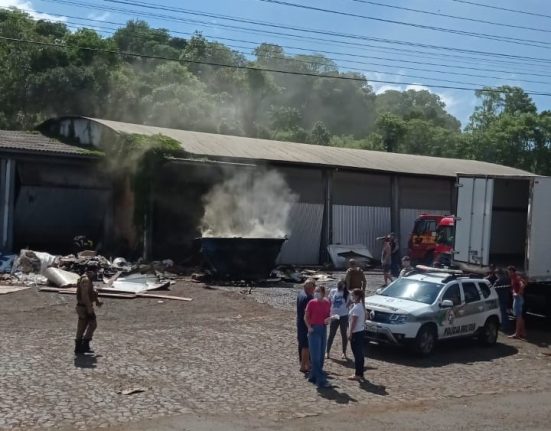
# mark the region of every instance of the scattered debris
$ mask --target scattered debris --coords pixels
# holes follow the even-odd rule
[[[277,267],[272,273],[273,276],[287,282],[299,283],[304,281],[307,277],[302,273],[296,270],[294,266],[287,265],[283,265]]]
[[[331,244],[327,246],[328,253],[335,269],[345,269],[347,266],[347,260],[354,258],[360,266],[366,268],[374,265],[376,261],[368,248],[362,244],[343,245],[339,244]]]
[[[320,283],[324,283],[331,282],[336,280],[331,274],[327,273],[323,273],[319,272],[321,273],[315,273],[309,276],[315,280]]]
[[[63,288],[45,287],[41,287],[38,291],[45,292],[50,292],[62,294],[67,294],[76,295],[76,288]],[[118,294],[110,293],[98,292],[98,296],[102,297],[115,298],[132,299],[138,296],[134,294]]]
[[[42,274],[44,270],[53,265],[56,261],[56,257],[47,253],[37,252],[31,250],[23,249],[13,265],[12,272],[20,271],[24,274],[37,273]]]
[[[171,283],[170,281],[161,281],[156,275],[150,274],[132,274],[125,277],[108,280],[107,287],[99,287],[98,290],[108,292],[121,292],[138,293],[153,290],[157,290],[168,289]]]
[[[204,282],[208,282],[211,278],[210,274],[204,273],[193,273],[191,276],[191,280],[195,282],[201,283]]]
[[[49,282],[59,287],[63,288],[68,287],[72,287],[76,286],[80,276],[78,274],[66,271],[65,270],[53,267],[45,269],[43,275],[47,278]]]
[[[32,286],[0,286],[0,295],[5,294],[11,293],[27,289],[28,289]]]
[[[152,298],[163,299],[172,300],[185,301],[187,302],[192,301],[192,298],[187,297],[183,297],[166,295],[155,294],[143,293],[139,293],[135,296],[143,298]]]
[[[163,299],[183,301],[187,302],[192,301],[192,298],[175,296],[154,294],[142,293],[137,294],[133,293],[128,294],[126,293],[110,293],[113,291],[106,292],[101,290],[97,293],[99,297],[116,298],[129,299],[140,298]],[[76,295],[76,288],[64,288],[46,287],[42,287],[38,290],[42,292],[47,292],[63,294],[67,294]]]
[[[145,392],[147,389],[148,388],[138,387],[135,387],[131,388],[115,390],[117,394],[128,395]]]
[[[17,257],[17,255],[13,254],[4,254],[0,253],[0,273],[11,273],[13,265],[14,262]]]
[[[76,255],[80,258],[93,257],[97,256],[97,252],[93,250],[85,250],[80,252]]]
[[[125,259],[121,257],[118,257],[113,260],[112,266],[119,270],[120,271],[124,271],[128,272],[131,271],[132,267]]]

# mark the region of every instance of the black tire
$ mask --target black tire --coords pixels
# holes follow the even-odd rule
[[[433,351],[435,347],[437,339],[437,335],[434,326],[427,324],[420,328],[416,337],[414,341],[413,347],[415,352],[419,355],[425,357],[430,355]]]
[[[498,319],[494,316],[487,319],[483,328],[481,328],[480,333],[478,338],[481,344],[487,346],[491,346],[496,344],[498,336],[499,324]]]

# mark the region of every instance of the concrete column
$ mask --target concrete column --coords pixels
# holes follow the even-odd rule
[[[399,241],[401,237],[400,228],[400,196],[399,177],[394,174],[391,178],[391,231],[395,233]]]
[[[13,247],[13,228],[14,208],[15,204],[14,199],[15,173],[15,160],[11,159],[4,159],[1,161],[0,178],[0,250],[6,252],[11,252]]]
[[[320,263],[325,263],[329,261],[329,256],[327,250],[327,246],[333,243],[333,177],[334,173],[333,170],[322,170],[322,176],[324,196],[324,208],[322,230],[322,238],[320,246]]]
[[[457,211],[457,199],[458,193],[457,178],[450,183],[450,208],[451,214],[456,215]]]
[[[151,259],[153,246],[152,244],[153,238],[153,208],[154,202],[151,190],[148,199],[147,207],[144,216],[143,246],[143,252],[142,256],[145,261],[149,261]]]

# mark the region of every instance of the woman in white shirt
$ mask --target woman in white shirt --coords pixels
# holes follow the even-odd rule
[[[349,307],[351,304],[351,297],[347,288],[344,280],[338,281],[337,288],[332,288],[328,297],[331,303],[331,313],[332,319],[330,325],[329,337],[327,343],[326,358],[329,359],[331,347],[338,328],[340,327],[340,331],[342,339],[342,359],[347,359],[346,355],[348,342],[347,337],[348,319]]]
[[[364,354],[365,332],[365,321],[366,319],[365,308],[363,304],[363,299],[364,295],[362,290],[358,289],[354,289],[351,294],[353,303],[354,304],[350,310],[349,315],[349,322],[348,337],[354,357],[355,363],[355,374],[347,378],[350,380],[360,381],[364,379]]]

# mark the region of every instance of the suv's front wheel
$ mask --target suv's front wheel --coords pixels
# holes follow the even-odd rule
[[[484,345],[489,345],[487,346],[493,345],[497,342],[499,325],[497,318],[492,316],[487,319],[484,326],[481,330],[478,338],[480,342]]]
[[[414,349],[417,354],[424,356],[429,356],[433,351],[435,347],[436,341],[436,332],[435,328],[431,325],[428,324],[421,327],[415,339],[414,344]]]

